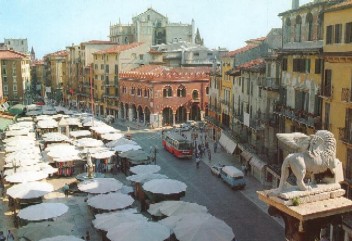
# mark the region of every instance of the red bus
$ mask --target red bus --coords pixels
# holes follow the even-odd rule
[[[162,135],[162,144],[164,148],[172,154],[179,158],[192,158],[192,142],[183,137],[177,133],[169,131],[164,131]]]

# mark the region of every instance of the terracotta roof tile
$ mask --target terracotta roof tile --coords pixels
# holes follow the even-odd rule
[[[334,5],[330,7],[325,11],[328,12],[341,9],[348,8],[352,7],[352,0],[347,0],[347,1],[340,3]]]
[[[144,43],[136,42],[135,43],[120,45],[116,45],[112,47],[108,48],[107,49],[95,52],[94,54],[101,54],[114,53],[118,53],[131,49],[135,48],[143,44]]]
[[[252,44],[248,44],[250,45],[247,45],[241,48],[237,49],[233,51],[228,52],[225,56],[228,57],[233,57],[237,55],[238,54],[245,52],[258,46],[259,45]]]
[[[258,58],[242,64],[236,67],[236,69],[246,69],[257,68],[261,68],[264,64],[265,66],[265,60],[261,58]]]
[[[64,50],[60,50],[52,53],[49,53],[48,56],[59,56],[57,57],[62,56],[67,56],[69,54],[68,51]]]
[[[0,59],[19,59],[24,58],[27,56],[23,54],[12,50],[0,50]]]

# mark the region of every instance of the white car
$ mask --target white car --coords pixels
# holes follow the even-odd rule
[[[210,167],[211,171],[212,174],[218,177],[220,177],[220,170],[226,165],[219,164],[215,164],[217,165],[213,165]]]

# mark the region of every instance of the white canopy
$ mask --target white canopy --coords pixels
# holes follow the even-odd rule
[[[51,132],[53,133],[47,133],[43,134],[43,136],[42,137],[45,142],[59,142],[64,141],[70,139],[67,136],[61,133],[55,132]]]
[[[91,132],[87,130],[78,130],[76,131],[72,131],[68,134],[72,137],[75,138],[87,137],[91,136]]]
[[[110,149],[116,152],[125,152],[133,150],[141,150],[142,148],[141,146],[137,145],[125,144],[127,145],[119,145],[112,148]]]
[[[14,137],[7,138],[3,140],[2,141],[2,142],[7,143],[14,141],[23,140],[31,140],[35,141],[35,137],[33,136],[12,136]]]
[[[35,205],[29,206],[19,211],[18,216],[22,219],[28,220],[31,221],[35,221],[44,220],[57,217],[62,215],[66,213],[67,212],[69,208],[65,204],[61,203],[43,203]]]
[[[122,183],[114,178],[94,178],[96,179],[87,180],[78,184],[78,189],[81,191],[94,194],[101,194],[111,192],[113,192],[121,189],[123,185]]]
[[[39,240],[40,241],[85,241],[82,239],[78,238],[74,236],[64,235],[59,235],[61,236],[50,237],[52,238],[47,238]]]
[[[135,222],[131,223],[124,223],[108,231],[107,236],[111,241],[147,241],[145,240],[152,241],[163,241],[167,239],[170,235],[170,229],[162,224],[154,222]]]
[[[119,193],[110,193],[106,194],[103,194],[97,195],[88,199],[87,201],[88,205],[97,209],[106,210],[114,210],[123,209],[132,205],[134,201],[134,199],[130,196],[125,194]]]
[[[49,183],[45,182],[27,182],[29,183],[24,183],[15,185],[8,189],[7,190],[7,195],[8,195],[15,199],[28,199],[37,198],[43,196],[48,193],[52,192],[54,189],[53,185]]]
[[[177,240],[182,241],[231,241],[235,236],[233,232],[231,227],[230,227],[223,221],[211,215],[202,213],[200,214],[186,215],[181,219],[176,224],[175,228],[173,229]]]
[[[180,181],[172,179],[154,179],[152,180],[147,182],[142,185],[144,186],[142,186],[144,190],[155,194],[162,194],[166,195],[173,194],[181,193],[186,191],[187,185],[184,183]]]
[[[42,129],[48,129],[57,128],[58,126],[58,122],[53,119],[46,119],[38,121],[37,126],[37,128]]]
[[[95,147],[99,147],[104,146],[104,143],[100,140],[99,140],[92,138],[81,138],[76,141],[76,145],[79,147],[86,148]]]
[[[6,131],[5,134],[8,139],[8,137],[21,136],[25,136],[29,135],[30,131],[27,129],[22,129],[20,130],[14,130]]]
[[[91,153],[91,156],[96,159],[106,159],[111,157],[116,154],[115,153],[114,151],[106,150],[101,150],[103,151],[98,151]]]
[[[109,134],[105,134],[101,135],[101,138],[104,140],[112,141],[117,140],[124,137],[125,136],[121,133],[107,133]]]
[[[139,213],[138,212],[137,214],[135,209],[127,209],[125,210],[112,212],[108,213],[98,214],[96,215],[96,219],[92,221],[95,228],[100,230],[107,231],[116,227],[121,224],[130,222],[143,221],[147,222],[148,220],[146,217]]]
[[[196,203],[187,202],[183,201],[162,201],[163,205],[160,208],[160,212],[165,215],[168,216],[182,215],[186,214],[195,213],[207,213],[208,211],[206,207],[198,204]]]
[[[116,146],[129,144],[134,145],[138,145],[137,142],[130,140],[129,140],[125,138],[119,138],[119,139],[109,142],[106,144],[105,145],[110,148],[112,148]]]
[[[169,178],[165,175],[157,173],[148,173],[146,174],[141,174],[133,175],[126,177],[127,180],[138,183],[144,183],[151,180],[156,179],[165,179]]]
[[[17,230],[17,235],[20,239],[22,237],[27,239],[28,240],[39,240],[45,238],[53,237],[59,235],[71,235],[74,228],[74,226],[73,222],[58,222],[46,221],[42,221],[40,222],[34,222],[30,223],[25,226],[21,227]],[[66,241],[64,238],[62,241]]]
[[[90,129],[99,134],[115,133],[120,132],[122,131],[115,129],[115,128],[105,124],[105,125],[94,126],[90,127]]]
[[[154,165],[150,164],[148,165],[137,165],[130,168],[130,171],[135,174],[141,174],[139,175],[146,174],[151,174],[159,172],[161,168],[159,165]]]
[[[28,171],[24,172],[16,173],[15,174],[7,176],[5,178],[6,181],[12,183],[20,183],[34,181],[40,180],[44,179],[48,177],[48,173],[43,171]]]

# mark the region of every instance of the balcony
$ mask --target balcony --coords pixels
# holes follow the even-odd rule
[[[300,124],[305,125],[308,127],[316,129],[320,129],[322,125],[321,118],[320,116],[309,113],[303,110],[296,110],[289,107],[283,106],[280,107],[275,109],[274,114],[285,117]]]
[[[259,87],[266,90],[277,91],[279,90],[279,78],[269,77],[265,77],[267,78],[258,78],[257,83]]]
[[[347,144],[352,144],[352,130],[348,128],[339,128],[339,140],[340,140]]]
[[[352,91],[350,89],[346,88],[342,88],[341,97],[341,101],[348,102],[352,102]]]

